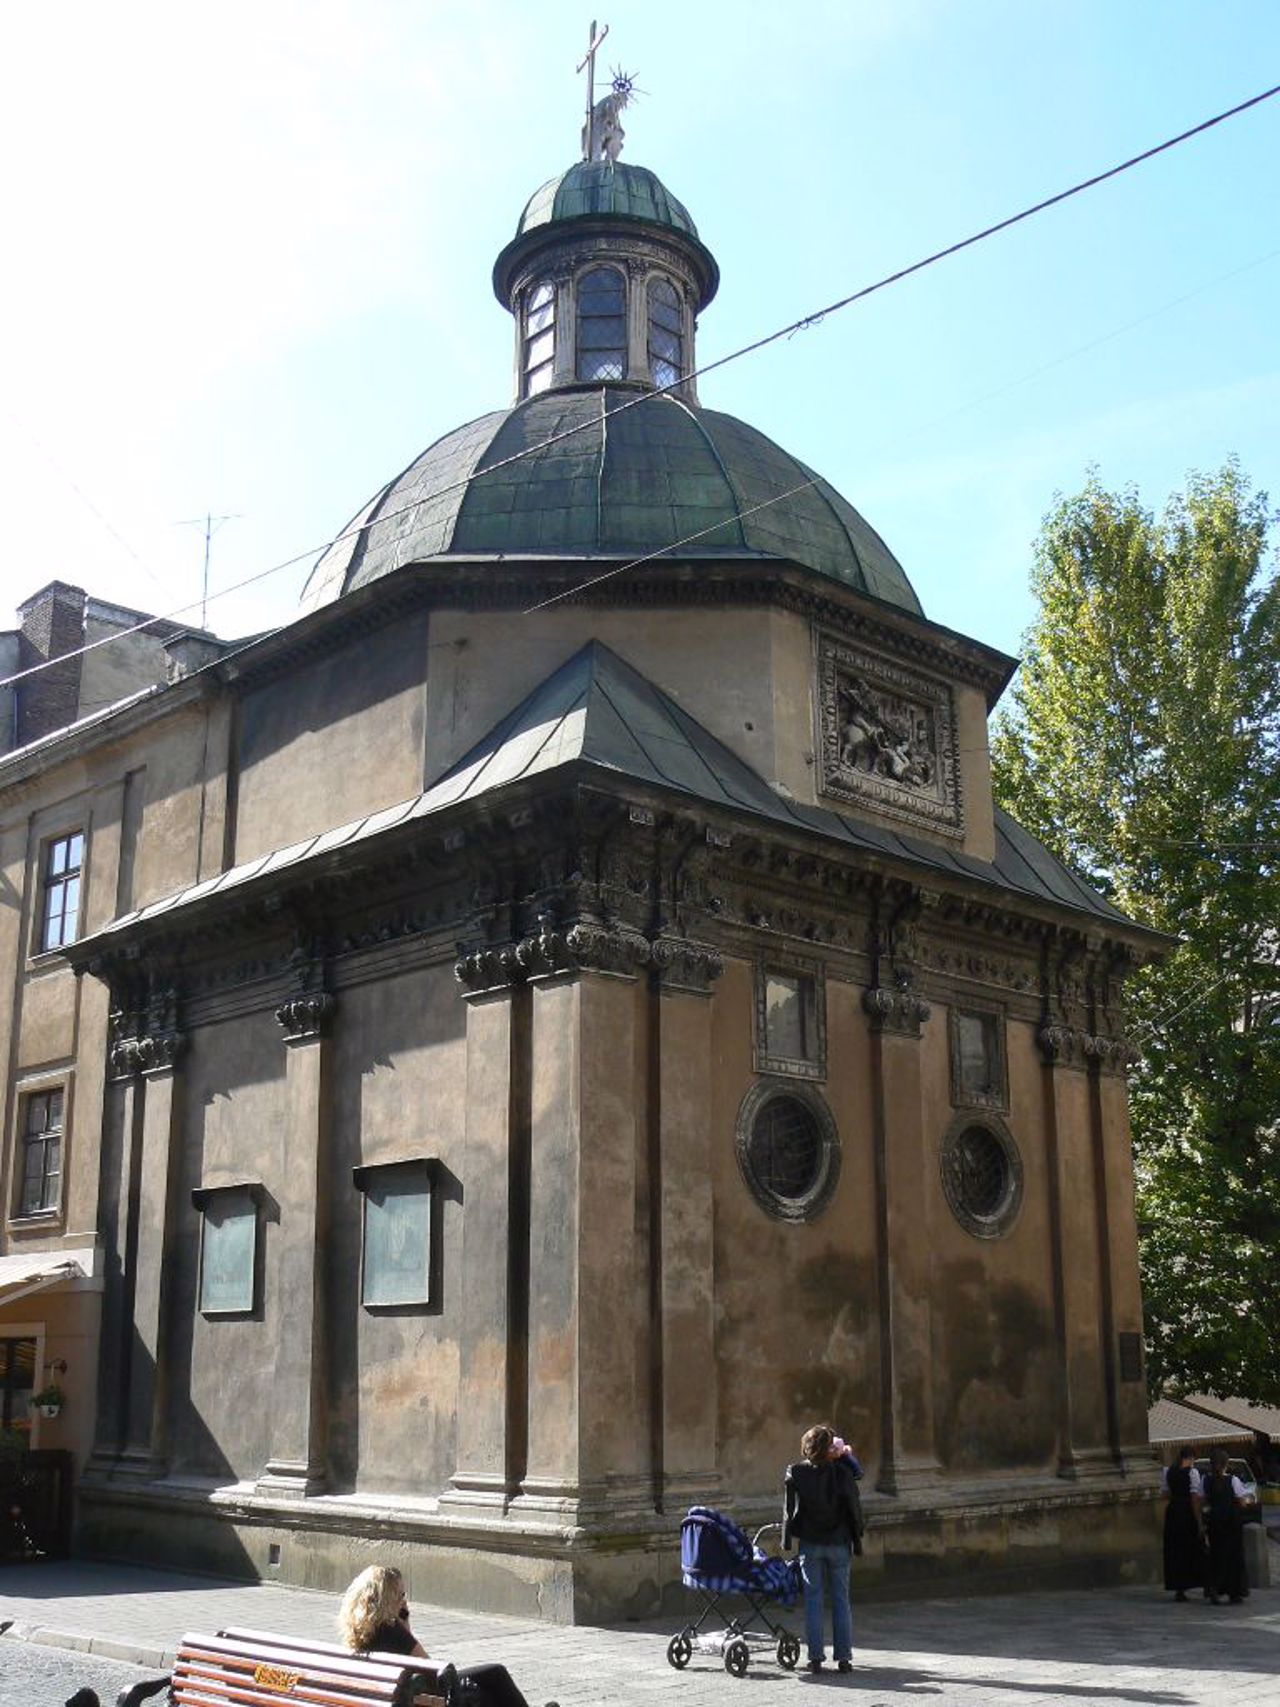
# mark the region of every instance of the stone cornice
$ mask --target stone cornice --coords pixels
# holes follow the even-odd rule
[[[976,879],[936,871],[915,883],[875,851],[806,836],[802,828],[731,817],[687,801],[674,810],[654,794],[583,776],[581,767],[520,785],[495,812],[492,801],[413,821],[325,855],[322,869],[286,865],[257,888],[250,882],[73,947],[67,958],[111,983],[120,1010],[137,1017],[151,987],[180,980],[185,1011],[205,1015],[252,1006],[274,1006],[391,970],[452,958],[467,994],[582,970],[633,976],[642,971],[671,988],[710,989],[727,946],[752,954],[771,936],[824,959],[859,985],[946,1001],[953,985],[1002,986],[1038,1008],[1043,1021],[1121,1037],[1119,986],[1143,950],[1105,935],[1102,921],[1053,922],[1018,894],[973,896]],[[304,917],[325,948],[298,948],[297,932]],[[123,1028],[160,1035],[174,1023],[161,1016]]]
[[[599,608],[680,609],[750,605],[794,611],[810,620],[982,690],[993,705],[1016,669],[1016,660],[981,642],[884,603],[811,570],[760,554],[670,558],[580,592],[571,590],[608,562],[629,560],[624,553],[497,560],[487,557],[445,556],[406,566],[319,608],[207,668],[221,680],[255,684],[285,673],[304,661],[330,654],[351,640],[399,621],[411,612],[444,609],[498,612],[524,608],[550,593],[572,593],[565,603]]]

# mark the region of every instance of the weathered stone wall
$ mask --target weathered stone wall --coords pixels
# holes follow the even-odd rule
[[[239,704],[236,737],[236,798],[231,864],[240,863],[413,796],[423,788],[424,685],[429,676],[426,613],[417,613],[400,622],[352,637],[347,646],[300,665],[283,676],[246,690]]]

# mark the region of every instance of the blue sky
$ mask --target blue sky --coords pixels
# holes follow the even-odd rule
[[[233,513],[214,539],[213,591],[327,540],[377,487],[444,431],[510,400],[511,327],[489,288],[490,267],[531,191],[576,158],[587,11],[569,5],[389,0],[228,0],[214,8],[75,0],[6,17],[9,76],[0,129],[7,170],[0,201],[10,260],[0,281],[0,491],[5,539],[0,624],[17,601],[55,575],[126,603],[163,611],[199,594],[201,538],[186,518]],[[833,481],[888,540],[934,619],[1013,651],[1028,620],[1030,545],[1055,492],[1078,489],[1090,465],[1158,507],[1187,474],[1237,454],[1258,485],[1275,487],[1280,421],[1280,98],[1112,183],[705,380],[702,403],[747,418]],[[689,208],[722,268],[722,288],[699,329],[704,362],[1280,81],[1280,7],[1271,0],[895,0],[796,7],[598,0],[612,30],[602,58],[633,72],[647,95],[627,114],[626,160],[653,168]],[[302,564],[211,605],[210,626],[234,634],[290,620],[307,567]]]

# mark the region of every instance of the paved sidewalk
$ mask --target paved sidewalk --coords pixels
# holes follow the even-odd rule
[[[1260,1590],[1242,1607],[1180,1606],[1152,1587],[939,1600],[855,1607],[856,1668],[850,1676],[786,1674],[767,1655],[753,1661],[745,1681],[730,1679],[714,1656],[697,1655],[681,1673],[666,1664],[665,1647],[674,1622],[571,1629],[415,1605],[414,1627],[429,1648],[462,1664],[500,1657],[535,1705],[553,1698],[568,1707],[613,1703],[681,1707],[749,1707],[762,1690],[795,1701],[798,1690],[851,1690],[857,1707],[894,1707],[904,1695],[951,1707],[1280,1707],[1280,1589]],[[270,1584],[245,1584],[138,1568],[75,1563],[0,1567],[0,1621],[14,1620],[0,1644],[0,1678],[13,1672],[37,1643],[86,1651],[163,1670],[182,1632],[238,1624],[331,1640],[337,1601],[334,1595]]]

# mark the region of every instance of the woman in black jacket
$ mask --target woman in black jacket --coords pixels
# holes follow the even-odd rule
[[[839,1672],[852,1672],[852,1624],[850,1600],[851,1552],[861,1552],[862,1512],[857,1483],[863,1472],[857,1458],[827,1425],[817,1425],[806,1431],[801,1443],[803,1459],[789,1466],[785,1475],[784,1548],[798,1540],[804,1590],[808,1670],[821,1672],[824,1658],[824,1598],[830,1598],[832,1621],[832,1648]]]

